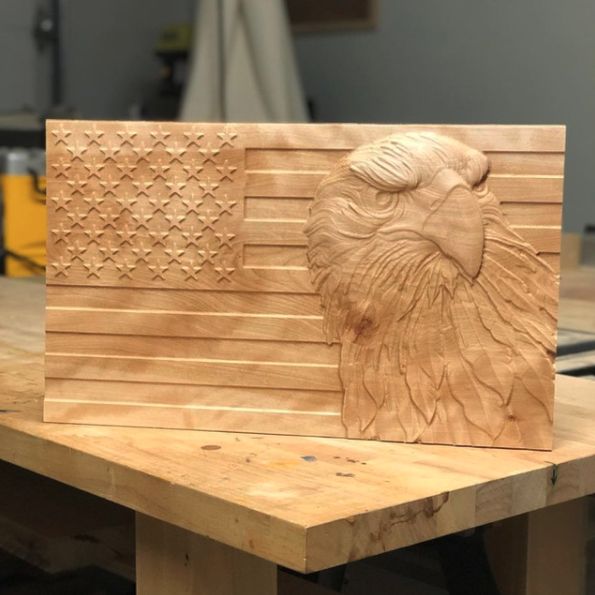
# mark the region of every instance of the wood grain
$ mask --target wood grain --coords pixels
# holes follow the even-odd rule
[[[46,328],[47,332],[45,420],[58,421],[236,430],[538,448],[550,447],[553,380],[534,348],[537,343],[552,354],[556,275],[559,267],[560,222],[564,165],[564,130],[560,127],[510,126],[446,126],[201,124],[56,121],[48,123],[48,194],[49,216]],[[474,384],[463,380],[469,366],[481,367],[477,347],[484,339],[481,328],[462,334],[467,359],[449,384],[448,402],[423,435],[416,431],[416,414],[392,412],[384,425],[355,431],[348,419],[345,341],[328,335],[324,293],[314,281],[306,228],[318,199],[318,189],[356,149],[395,134],[401,135],[438,134],[484,154],[490,169],[486,180],[507,232],[541,263],[549,265],[552,277],[536,285],[524,272],[511,283],[498,284],[499,266],[512,267],[512,255],[497,255],[493,266],[480,254],[483,269],[495,269],[483,283],[482,309],[495,310],[491,298],[501,292],[505,300],[520,300],[550,313],[542,333],[534,327],[526,341],[509,328],[510,348],[529,355],[518,367],[528,366],[529,388],[519,385],[505,395],[513,366],[498,356]],[[436,229],[448,230],[456,240],[446,251],[459,242],[462,259],[471,258],[470,237],[457,232],[456,225],[437,222]],[[417,365],[418,378],[408,377],[430,401],[434,398],[422,365]],[[467,328],[469,313],[459,309],[453,313],[456,327]],[[500,308],[498,325],[509,325],[514,305]],[[528,286],[528,298],[510,293],[519,279]],[[522,397],[537,392],[544,407],[536,409]],[[484,409],[497,392],[502,406]],[[464,221],[467,217],[453,209],[452,221]],[[387,377],[398,386],[398,374],[394,368]],[[408,388],[395,388],[402,403]],[[477,223],[476,240],[485,233]]]
[[[595,385],[590,381],[558,376],[554,447],[552,452],[439,446],[292,436],[253,435],[244,433],[170,430],[42,423],[43,372],[43,286],[4,279],[0,281],[0,309],[11,314],[3,319],[0,331],[0,346],[3,356],[0,362],[0,458],[128,507],[139,512],[301,572],[311,572],[441,536],[595,493]]]
[[[151,518],[138,514],[136,518],[137,550],[137,592],[141,595],[162,595],[169,592],[178,595],[277,595],[277,569],[274,564],[201,536],[193,534]]]
[[[562,592],[568,595],[585,595],[588,543],[588,497],[559,504],[495,524],[486,530],[486,544],[491,566],[501,593],[509,595],[556,595]]]

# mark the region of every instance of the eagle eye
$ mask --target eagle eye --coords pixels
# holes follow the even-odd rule
[[[482,195],[486,194],[488,189],[487,186],[487,182],[485,178],[482,180],[477,184],[473,188],[475,192]]]

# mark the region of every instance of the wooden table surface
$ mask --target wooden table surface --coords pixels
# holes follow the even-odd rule
[[[195,532],[274,562],[304,572],[328,567],[533,510],[595,492],[595,383],[568,377],[558,377],[554,451],[542,452],[381,443],[343,440],[189,431],[98,427],[42,423],[41,417],[43,349],[43,286],[33,281],[0,280],[0,459],[125,505],[143,514]]]

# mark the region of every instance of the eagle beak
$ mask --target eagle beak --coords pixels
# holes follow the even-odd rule
[[[437,197],[432,206],[431,211],[423,225],[422,235],[436,244],[444,254],[456,261],[462,270],[471,278],[475,278],[479,272],[482,261],[484,245],[484,232],[479,201],[467,184],[453,170],[442,170],[425,190]]]

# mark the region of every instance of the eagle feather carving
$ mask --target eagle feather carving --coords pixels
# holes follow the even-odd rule
[[[557,275],[529,244],[514,231],[504,217],[499,201],[487,186],[489,164],[486,155],[451,138],[431,133],[397,134],[358,148],[340,161],[317,189],[305,231],[308,238],[308,261],[314,285],[321,297],[327,341],[341,343],[340,375],[344,391],[342,417],[348,436],[408,441],[549,448],[551,441],[557,290]]]

